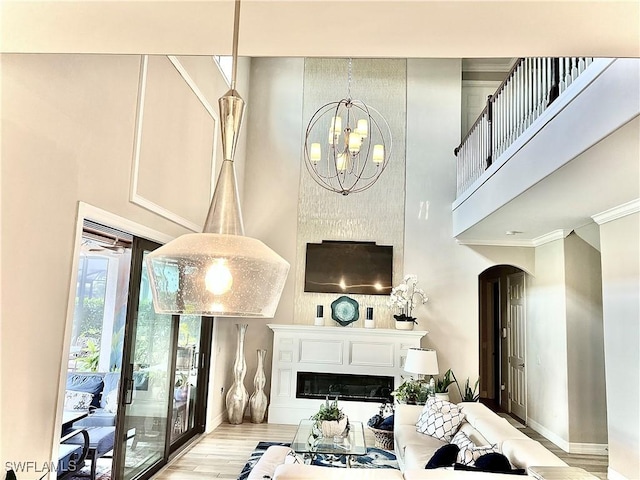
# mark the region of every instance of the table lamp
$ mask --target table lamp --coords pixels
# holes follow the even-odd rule
[[[419,381],[424,380],[424,375],[431,375],[429,386],[431,392],[434,392],[435,382],[433,375],[438,375],[439,371],[436,351],[434,350],[418,348],[409,348],[407,353],[404,370],[409,373],[417,374]]]

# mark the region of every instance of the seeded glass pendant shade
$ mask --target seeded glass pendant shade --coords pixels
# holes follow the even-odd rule
[[[155,312],[166,314],[188,314],[227,317],[245,317],[272,318],[275,313],[289,269],[289,263],[259,240],[245,236],[239,200],[233,159],[244,112],[245,103],[235,89],[237,54],[237,36],[240,1],[236,1],[233,70],[231,88],[219,101],[223,156],[223,161],[211,204],[202,233],[183,235],[147,255],[146,263],[151,283]]]

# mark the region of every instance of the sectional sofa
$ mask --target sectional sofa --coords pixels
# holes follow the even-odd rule
[[[249,475],[248,480],[269,479],[276,480],[321,479],[423,480],[444,479],[506,480],[519,477],[500,473],[494,473],[456,470],[450,468],[425,469],[426,465],[438,449],[447,443],[431,436],[420,433],[416,430],[416,424],[424,407],[413,405],[397,405],[394,426],[394,447],[400,470],[378,469],[342,469],[292,463],[285,461],[292,450],[287,447],[273,446],[269,448],[257,463]],[[495,445],[498,451],[507,457],[512,466],[536,478],[564,478],[592,480],[597,478],[582,469],[570,467],[540,443],[530,438],[481,403],[460,403],[459,408],[464,414],[464,419],[457,430],[466,434],[476,446]],[[551,477],[544,477],[537,473],[546,470],[552,472]]]

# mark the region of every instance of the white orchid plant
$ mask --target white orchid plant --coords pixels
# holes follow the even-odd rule
[[[418,282],[417,275],[411,274],[405,276],[403,282],[392,289],[388,302],[388,306],[400,312],[398,315],[394,315],[395,319],[401,321],[410,321],[417,323],[415,317],[412,317],[413,310],[417,305],[426,303],[428,300],[423,290],[417,287]]]

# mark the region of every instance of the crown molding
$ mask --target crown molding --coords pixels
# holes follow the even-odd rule
[[[531,239],[512,240],[492,239],[488,240],[470,239],[456,239],[456,241],[459,245],[474,246],[488,246],[525,247],[534,248],[556,240],[560,240],[565,238],[574,230],[568,229],[559,229]]]
[[[569,229],[558,229],[541,236],[535,238],[531,240],[532,246],[537,247],[554,241],[563,239],[569,235],[573,231]]]
[[[456,239],[456,241],[459,245],[472,246],[490,246],[513,247],[533,247],[532,241],[523,239],[524,240],[501,240],[495,239],[489,240],[467,239]]]
[[[620,205],[597,214],[590,217],[599,225],[604,224],[623,217],[629,215],[640,212],[640,199],[636,199]]]

